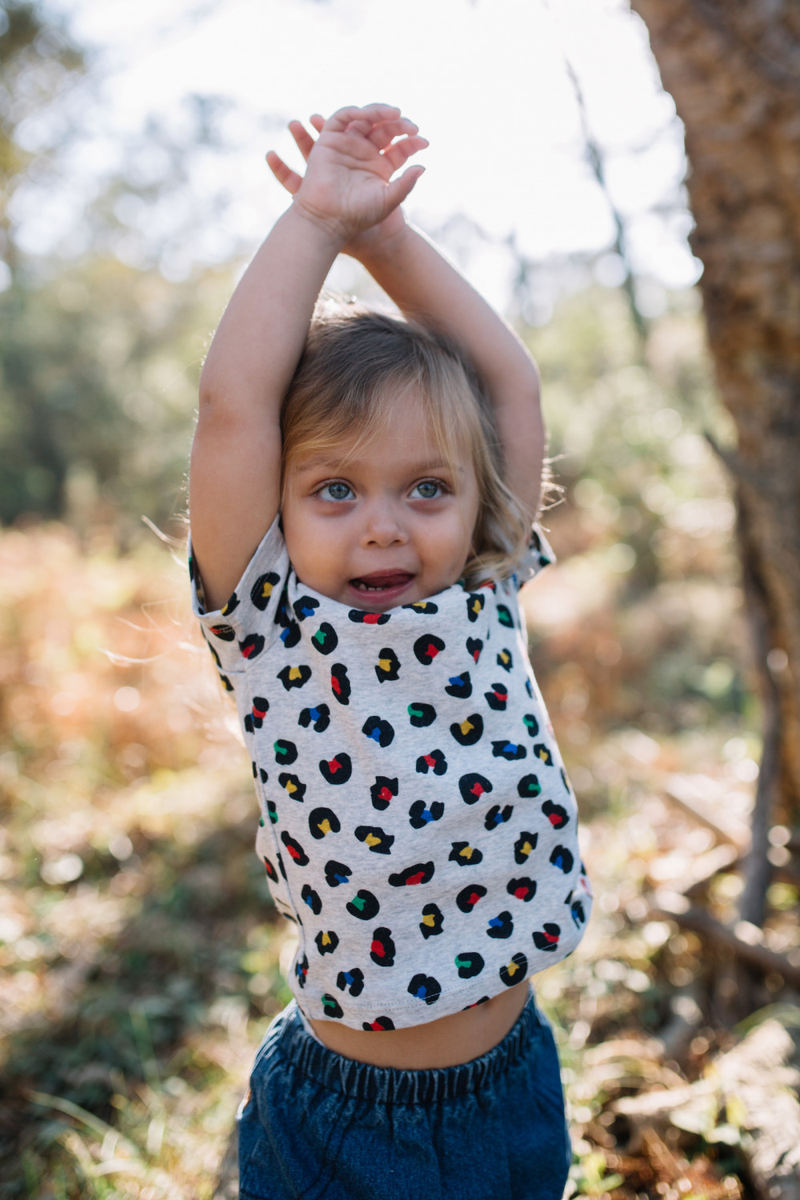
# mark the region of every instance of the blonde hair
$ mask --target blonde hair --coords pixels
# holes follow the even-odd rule
[[[300,455],[325,452],[355,435],[357,448],[384,434],[397,399],[412,387],[420,398],[439,449],[447,462],[456,464],[467,446],[479,489],[479,512],[463,577],[467,587],[511,574],[521,559],[531,532],[521,507],[502,478],[502,453],[490,404],[474,368],[451,341],[421,326],[327,295],[317,305],[303,354],[282,405],[283,489],[289,464]]]

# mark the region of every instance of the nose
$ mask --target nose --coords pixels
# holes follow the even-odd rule
[[[364,514],[364,524],[360,542],[364,546],[374,546],[387,547],[394,544],[402,545],[408,542],[408,536],[399,506],[387,499],[377,499],[368,505]]]

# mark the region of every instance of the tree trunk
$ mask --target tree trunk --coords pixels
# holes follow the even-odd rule
[[[696,227],[691,237],[692,249],[705,266],[701,284],[711,349],[722,399],[735,421],[738,448],[721,452],[733,475],[739,516],[738,535],[746,582],[746,601],[756,627],[767,628],[756,656],[766,703],[776,697],[779,717],[772,819],[800,825],[800,7],[795,0],[633,0],[632,8],[645,20],[665,88],[671,93],[685,128],[690,171],[687,182]]]

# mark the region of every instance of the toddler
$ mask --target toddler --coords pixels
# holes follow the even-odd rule
[[[226,688],[234,692],[262,811],[257,843],[277,909],[298,926],[290,1005],[273,1022],[260,1049],[239,1119],[241,1197],[263,1200],[315,1197],[331,1200],[559,1200],[566,1182],[570,1153],[555,1043],[526,980],[575,949],[591,904],[576,840],[576,806],[529,662],[517,590],[552,557],[533,521],[539,507],[544,443],[536,366],[517,337],[426,239],[405,222],[400,206],[423,170],[405,163],[428,144],[396,107],[374,104],[312,119],[317,140],[297,121],[290,126],[307,165],[302,178],[271,152],[268,164],[293,198],[240,281],[216,333],[203,372],[191,467],[191,563],[196,611]],[[405,320],[318,298],[327,273],[339,251],[356,256],[395,302]]]

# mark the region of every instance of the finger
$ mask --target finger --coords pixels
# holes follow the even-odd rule
[[[378,103],[375,103],[361,107],[353,106],[344,107],[333,114],[325,123],[326,128],[338,133],[346,129],[351,122],[361,120],[366,120],[374,124],[379,122],[397,119],[400,115],[400,111],[397,107]]]
[[[300,121],[292,120],[289,124],[289,129],[297,146],[305,161],[308,161],[310,153],[313,148],[315,141],[308,132]]]
[[[390,145],[383,153],[383,157],[389,164],[393,172],[403,166],[409,157],[429,146],[428,140],[421,136],[415,136],[403,139]]]
[[[268,151],[266,157],[267,163],[275,177],[290,194],[294,195],[299,188],[302,181],[302,177],[286,165],[276,152]]]
[[[421,164],[410,167],[396,180],[388,184],[386,190],[386,197],[390,211],[402,204],[408,196],[425,170]]]
[[[374,126],[368,135],[371,142],[381,151],[390,145],[395,138],[405,135],[411,136],[418,133],[418,126],[413,122],[405,118],[401,118],[395,121],[382,122]]]
[[[325,123],[325,118],[320,114],[312,114],[310,118],[310,123],[318,133],[321,131]]]

